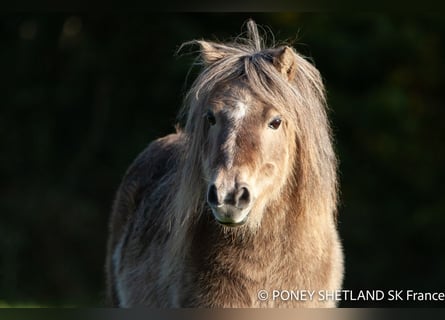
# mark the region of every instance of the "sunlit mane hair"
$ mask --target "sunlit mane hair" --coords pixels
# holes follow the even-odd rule
[[[184,139],[184,150],[177,174],[178,188],[170,212],[175,232],[184,233],[183,226],[194,223],[203,211],[206,180],[205,182],[201,168],[202,158],[202,147],[206,140],[205,114],[209,97],[217,89],[218,85],[235,79],[242,79],[254,93],[256,98],[271,104],[286,118],[295,125],[295,141],[288,141],[295,151],[293,173],[289,178],[288,183],[299,202],[294,204],[297,214],[303,215],[308,214],[314,215],[335,214],[337,189],[336,174],[336,158],[332,148],[330,128],[327,120],[325,94],[322,79],[317,69],[301,55],[293,49],[297,62],[295,76],[292,81],[288,81],[281,76],[271,62],[273,58],[270,53],[270,48],[265,48],[256,25],[252,20],[247,25],[247,38],[237,37],[233,42],[223,43],[213,43],[220,55],[211,64],[201,54],[200,61],[203,67],[186,96],[184,106],[181,113],[186,120],[183,130]],[[184,44],[183,46],[200,45],[201,50],[205,50],[206,42],[195,40]]]

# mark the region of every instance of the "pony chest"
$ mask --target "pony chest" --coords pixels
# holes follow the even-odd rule
[[[271,251],[266,248],[260,248],[249,246],[245,247],[228,247],[220,248],[215,252],[208,254],[205,259],[201,260],[197,266],[198,272],[209,277],[222,279],[226,279],[235,283],[266,284],[275,278],[274,274],[286,268],[282,259],[287,260],[281,250]]]

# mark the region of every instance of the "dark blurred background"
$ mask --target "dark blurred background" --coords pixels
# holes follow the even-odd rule
[[[151,140],[172,131],[182,99],[196,72],[192,71],[185,81],[194,55],[175,56],[175,52],[182,42],[198,38],[225,40],[240,33],[242,24],[249,18],[272,29],[276,40],[292,40],[299,52],[311,57],[324,77],[340,163],[341,201],[339,208],[339,226],[344,245],[346,261],[345,289],[411,289],[428,292],[445,290],[445,187],[445,128],[445,107],[443,98],[445,19],[440,14],[284,13],[241,14],[199,13],[82,14],[52,13],[2,15],[0,22],[0,305],[101,306],[104,299],[104,264],[108,217],[114,194],[127,167],[135,157]],[[341,306],[373,306],[371,302],[344,302]]]

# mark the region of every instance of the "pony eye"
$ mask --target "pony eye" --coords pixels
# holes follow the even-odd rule
[[[210,111],[208,111],[206,115],[206,117],[210,125],[212,126],[216,124],[216,120],[214,114]]]
[[[282,120],[280,118],[276,118],[274,119],[269,123],[268,127],[274,130],[276,130],[280,127]]]

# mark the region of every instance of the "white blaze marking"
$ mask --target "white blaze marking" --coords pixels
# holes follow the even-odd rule
[[[241,123],[242,119],[246,116],[248,109],[248,105],[240,101],[238,101],[230,110],[228,113],[229,118],[233,121],[234,127],[233,125],[232,131],[229,135],[227,143],[228,149],[228,157],[229,157],[227,165],[230,169],[232,167],[235,155],[236,139]]]
[[[234,120],[236,121],[240,121],[246,115],[248,106],[242,102],[237,102],[236,106],[232,109],[231,115]]]

